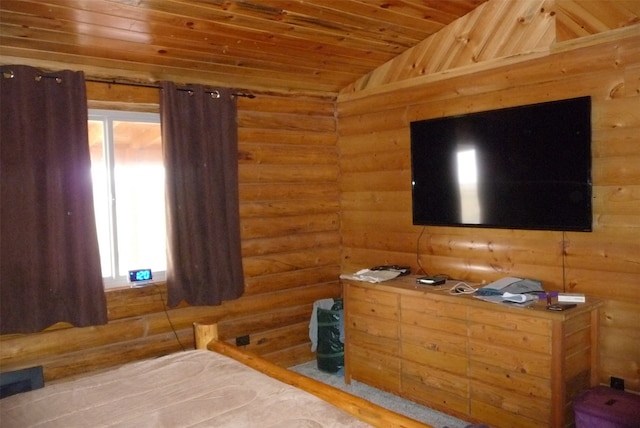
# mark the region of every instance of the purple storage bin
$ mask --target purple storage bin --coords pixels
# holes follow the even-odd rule
[[[575,415],[575,422],[576,428],[640,428],[640,396],[631,393],[602,386],[598,386],[588,390],[573,400],[573,404]]]

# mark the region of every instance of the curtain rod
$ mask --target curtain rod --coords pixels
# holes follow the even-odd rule
[[[150,88],[163,89],[158,83],[149,83],[123,82],[112,79],[85,78],[85,81],[100,83],[121,85]],[[59,82],[63,79],[54,73],[47,74],[43,73],[37,76],[37,79],[46,78],[52,78],[58,80]],[[254,94],[243,92],[236,92],[231,94],[240,97],[255,98]],[[221,94],[216,90],[205,90],[205,92],[211,95],[215,98],[219,98]],[[11,70],[3,71],[4,78],[13,78],[15,73]],[[189,88],[182,88],[178,87],[177,90],[184,91],[193,91]]]
[[[147,83],[125,82],[119,81],[112,79],[108,79],[86,78],[85,80],[90,82],[121,85],[139,87],[162,89],[161,85],[154,83]],[[255,98],[254,94],[242,92],[235,92],[231,94],[238,97]],[[219,92],[215,90],[205,90],[205,94],[206,93],[217,96],[216,98],[220,96]],[[192,89],[188,88],[184,88],[178,87],[177,90],[184,91],[191,91]]]

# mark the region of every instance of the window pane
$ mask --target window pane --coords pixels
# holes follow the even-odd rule
[[[118,275],[125,276],[128,270],[143,268],[150,268],[154,271],[164,271],[166,267],[165,238],[164,170],[162,156],[161,129],[159,123],[113,121],[114,154],[114,173],[115,185],[119,270]]]
[[[94,206],[96,221],[103,278],[113,276],[112,267],[111,239],[110,214],[109,201],[110,201],[106,158],[105,153],[105,123],[100,120],[88,120],[90,153],[91,157],[94,201]]]
[[[91,152],[95,210],[103,276],[107,287],[127,284],[128,270],[150,268],[154,273],[154,279],[161,280],[165,279],[166,263],[165,245],[164,172],[162,157],[161,129],[158,114],[102,110],[89,110],[89,143]]]

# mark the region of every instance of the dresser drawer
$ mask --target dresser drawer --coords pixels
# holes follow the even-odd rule
[[[469,384],[469,380],[463,375],[457,375],[439,370],[433,370],[433,368],[409,361],[403,359],[402,366],[402,395],[421,404],[438,409],[448,411],[454,411],[463,414],[468,414]]]
[[[397,321],[399,318],[399,298],[397,294],[371,289],[367,289],[356,286],[349,286],[346,293],[348,296],[347,302],[349,314],[368,316]]]
[[[355,344],[349,343],[349,352],[352,363],[350,367],[351,378],[386,391],[397,393],[400,391],[400,358],[398,357],[364,348]]]

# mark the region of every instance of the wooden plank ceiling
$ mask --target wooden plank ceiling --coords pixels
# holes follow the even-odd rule
[[[26,63],[48,69],[72,68],[85,71],[87,76],[141,82],[172,80],[179,83],[198,83],[227,86],[248,90],[318,94],[335,94],[347,85],[430,36],[482,4],[487,0],[140,0],[1,0],[0,7],[0,60],[3,64]]]
[[[532,17],[545,15],[553,21],[540,38],[540,44],[567,40],[640,23],[640,1],[636,0],[0,0],[0,64],[28,64],[47,70],[66,68],[84,71],[90,77],[150,83],[168,79],[181,84],[192,83],[226,86],[253,91],[334,96],[359,80],[370,78],[370,73],[402,54],[423,57],[423,63],[414,63],[414,69],[434,72],[433,50],[453,58],[439,58],[442,64],[461,65],[455,55],[461,45],[476,46],[469,42],[470,27],[476,40],[484,40],[482,55],[487,56],[487,43],[491,42],[491,53],[512,55],[503,48],[519,40],[517,32],[531,34]],[[528,39],[523,50],[541,48]],[[471,15],[486,18],[477,22],[468,22]],[[480,59],[478,52],[470,52],[474,62]],[[542,29],[546,24],[535,21]],[[450,31],[441,32],[447,25]]]

